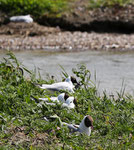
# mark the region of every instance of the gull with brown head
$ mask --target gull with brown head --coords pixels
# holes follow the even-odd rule
[[[75,80],[73,77],[69,76],[69,77],[64,80],[66,81],[54,83],[52,84],[43,84],[40,86],[39,86],[41,89],[55,91],[59,91],[63,90],[74,93],[74,91],[75,85],[73,84],[77,84],[76,78]]]

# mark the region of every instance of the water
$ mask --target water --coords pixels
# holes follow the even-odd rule
[[[62,68],[61,70],[60,65],[62,65],[68,74],[72,74],[72,68],[76,68],[77,64],[84,63],[91,72],[92,74],[92,79],[94,82],[94,77],[96,73],[97,81],[97,86],[100,93],[104,93],[102,92],[105,91],[109,94],[114,94],[118,91],[120,94],[121,89],[125,87],[125,93],[128,93],[134,95],[134,54],[133,52],[125,53],[115,52],[117,53],[109,52],[105,52],[87,51],[83,52],[55,53],[49,53],[41,51],[23,51],[21,52],[15,52],[16,57],[28,68],[32,70],[34,70],[35,67],[39,69],[42,76],[45,80],[46,74],[54,75],[56,79],[60,80],[61,78],[61,74]],[[0,52],[0,58],[1,60],[4,55],[5,57],[5,52]]]

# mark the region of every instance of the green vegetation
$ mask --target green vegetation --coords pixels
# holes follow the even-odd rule
[[[90,79],[91,75],[90,71],[83,65],[78,65],[78,67],[72,70],[77,79],[80,83],[81,87],[75,91],[74,96],[78,99],[78,103],[75,109],[70,110],[66,108],[63,109],[60,104],[54,106],[46,105],[45,102],[40,103],[36,103],[31,97],[35,97],[56,96],[59,94],[58,92],[53,94],[47,91],[44,91],[35,86],[33,83],[52,83],[56,81],[49,76],[48,80],[43,80],[40,75],[39,78],[36,78],[35,73],[26,69],[23,65],[19,63],[14,54],[9,52],[7,57],[3,59],[0,63],[0,149],[31,149],[29,150],[38,149],[75,149],[79,150],[92,149],[92,150],[96,149],[100,150],[107,149],[114,150],[129,149],[133,149],[134,145],[134,101],[133,97],[129,96],[125,96],[118,94],[118,98],[108,97],[105,92],[103,97],[98,96],[96,88]],[[83,134],[77,135],[76,133],[70,134],[68,129],[66,126],[62,127],[60,123],[60,119],[65,122],[79,124],[84,116],[88,114],[94,118],[94,129],[92,132],[90,138]],[[60,117],[49,122],[44,119],[44,117],[48,117],[54,115],[56,115]],[[67,74],[63,68],[63,76],[64,78]],[[26,78],[23,74],[28,73]]]
[[[14,15],[23,15],[30,14],[34,16],[34,17],[38,17],[42,15],[55,16],[59,16],[64,12],[69,11],[74,8],[75,8],[75,3],[82,5],[80,4],[82,3],[77,0],[0,0],[0,5],[1,11],[5,12],[6,13],[11,16]],[[133,1],[131,0],[88,0],[83,0],[83,3],[86,7],[89,6],[88,8],[93,8],[106,6],[110,7],[108,6],[125,6],[126,4],[133,3]]]
[[[50,14],[55,14],[55,15],[62,12],[62,11],[66,9],[67,1],[68,0],[0,0],[0,6],[1,10],[5,12],[10,14],[11,15],[20,15],[24,14],[22,15],[30,14],[34,16],[36,16],[49,13]]]

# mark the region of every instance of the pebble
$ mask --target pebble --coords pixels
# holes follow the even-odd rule
[[[134,50],[134,43],[133,45],[134,38],[134,34],[125,34],[105,33],[101,33],[101,34],[93,32],[92,33],[84,32],[72,32],[60,31],[57,33],[50,33],[45,35],[37,36],[32,36],[34,37],[28,36],[2,35],[0,35],[0,50],[6,50],[4,49],[13,50],[37,50],[56,51],[74,51],[93,50],[112,50],[116,51],[117,50],[121,51],[128,50]]]

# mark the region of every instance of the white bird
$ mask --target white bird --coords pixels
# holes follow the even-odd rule
[[[60,106],[65,107],[66,107],[70,109],[74,109],[75,107],[75,103],[76,105],[77,101],[74,97],[69,97],[66,99],[65,99],[61,97],[61,100],[57,99],[55,98],[57,97],[53,97],[54,99],[53,98],[54,101],[52,102],[57,102],[63,104]],[[57,105],[54,103],[49,102],[51,103],[47,102],[46,101],[48,101],[48,99],[45,99],[45,102],[48,106],[49,105]],[[44,102],[44,99],[40,98],[39,99],[39,100],[43,100]],[[63,95],[58,95],[61,96]]]
[[[14,16],[10,17],[10,21],[13,22],[24,22],[29,23],[33,22],[33,18],[29,15],[26,15],[22,16]]]
[[[38,98],[38,99],[32,96],[31,95],[31,99],[37,101],[35,102],[39,103],[39,105],[43,103],[38,101],[40,100],[45,102],[45,104],[53,106],[54,105],[56,105],[55,101],[56,102],[60,104],[61,104],[62,107],[66,107],[70,109],[72,109],[76,106],[74,105],[77,105],[77,101],[73,96],[69,97],[70,96],[66,93],[60,93],[62,94],[58,95],[58,97],[43,98]],[[53,102],[50,102],[51,101]]]
[[[93,128],[93,118],[90,116],[88,115],[84,117],[80,124],[81,125],[76,125],[70,124],[63,122],[62,125],[67,125],[68,127],[71,131],[72,132],[78,132],[87,134],[89,137],[91,135],[91,131]]]
[[[62,107],[66,107],[71,109],[75,108],[76,100],[74,97],[71,97],[67,98],[67,99],[62,105]]]
[[[49,99],[54,102],[60,102],[64,103],[67,99],[69,96],[67,93],[61,93],[61,94],[57,96],[59,97],[55,97],[45,98],[39,98],[39,100],[48,101],[49,101]]]
[[[70,92],[74,93],[74,90],[72,90],[76,87],[72,84],[77,83],[78,84],[75,78],[68,76],[70,77],[66,78],[67,79],[63,82],[54,83],[50,85],[46,84],[41,84],[43,85],[39,86],[41,89],[45,89],[55,91],[66,90]]]

